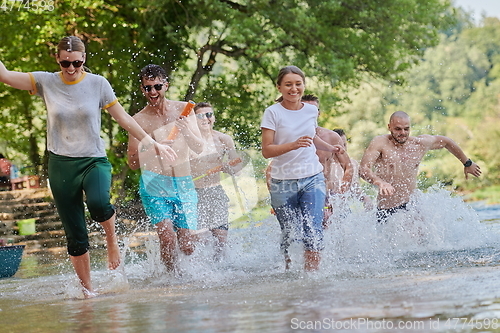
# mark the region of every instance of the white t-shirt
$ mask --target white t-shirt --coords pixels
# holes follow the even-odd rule
[[[307,136],[314,138],[317,125],[318,109],[313,105],[304,102],[301,110],[289,110],[284,108],[280,102],[269,107],[265,110],[261,124],[261,128],[265,128],[275,131],[274,144],[283,144],[295,141],[300,137]],[[309,177],[322,172],[323,168],[316,153],[316,149],[314,144],[308,147],[305,147],[294,150],[273,158],[271,173],[271,177],[277,179],[297,179]]]
[[[47,112],[47,149],[55,154],[71,157],[106,157],[104,141],[101,137],[101,109],[106,109],[118,102],[109,82],[104,77],[84,72],[80,79],[70,82],[64,80],[61,72],[52,73],[48,72],[29,72],[35,89],[29,94],[41,96],[46,104]]]

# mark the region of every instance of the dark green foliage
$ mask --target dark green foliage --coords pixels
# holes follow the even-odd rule
[[[402,74],[422,57],[426,49],[439,43],[437,30],[450,28],[455,19],[448,3],[438,0],[328,0],[255,0],[235,1],[225,0],[89,1],[58,0],[54,2],[53,10],[22,10],[1,12],[0,31],[1,59],[9,69],[27,72],[36,70],[57,71],[58,67],[53,56],[57,42],[65,35],[77,35],[87,43],[88,66],[93,73],[105,76],[111,83],[121,103],[133,115],[146,103],[139,92],[137,74],[142,67],[150,63],[162,65],[170,75],[172,84],[168,98],[211,102],[218,112],[217,127],[233,135],[242,147],[259,147],[260,119],[263,109],[277,98],[273,80],[279,68],[291,64],[300,66],[315,83],[310,88],[318,88],[324,101],[337,101],[338,95],[330,88],[355,83],[366,75],[400,83]],[[1,121],[3,127],[0,142],[18,163],[34,165],[42,175],[45,156],[45,111],[38,98],[31,98],[25,93],[0,85]],[[114,174],[122,190],[136,185],[137,172],[130,172],[126,165],[126,135],[104,111],[102,133],[109,145],[109,155],[114,167]],[[324,117],[335,113],[327,110]]]

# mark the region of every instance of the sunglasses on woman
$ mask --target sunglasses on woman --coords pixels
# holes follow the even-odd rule
[[[202,113],[196,114],[196,117],[199,119],[204,119],[205,115],[207,118],[211,118],[213,116],[213,112],[208,112],[206,113]]]
[[[162,90],[164,84],[155,84],[153,85],[143,85],[143,88],[146,92],[150,92],[152,90],[153,86],[155,90],[158,91]]]
[[[73,61],[72,62],[65,60],[63,60],[58,63],[64,68],[69,68],[71,64],[72,64],[74,68],[78,68],[82,66],[83,65],[83,61],[79,60]]]

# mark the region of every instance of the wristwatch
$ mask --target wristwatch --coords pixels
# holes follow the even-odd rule
[[[463,164],[465,168],[466,167],[470,167],[472,164],[473,163],[471,159],[469,159]]]

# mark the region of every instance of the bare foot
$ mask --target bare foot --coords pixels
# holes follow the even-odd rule
[[[173,272],[177,271],[177,267],[176,256],[163,256],[162,254],[162,261],[166,267],[167,271],[169,272]]]
[[[287,255],[285,257],[285,269],[288,270],[289,270],[292,262],[291,258]]]
[[[93,291],[91,291],[85,288],[83,288],[82,292],[83,290],[84,299],[89,299],[94,298],[98,296],[98,293],[97,293]]]
[[[114,242],[111,244],[108,243],[107,253],[108,251],[108,267],[110,270],[114,270],[118,268],[120,265],[121,261],[120,254],[120,250],[117,242]]]
[[[320,259],[320,253],[317,251],[313,251],[308,250],[304,251],[304,266],[305,270],[311,272],[311,271],[315,271],[319,269]]]

